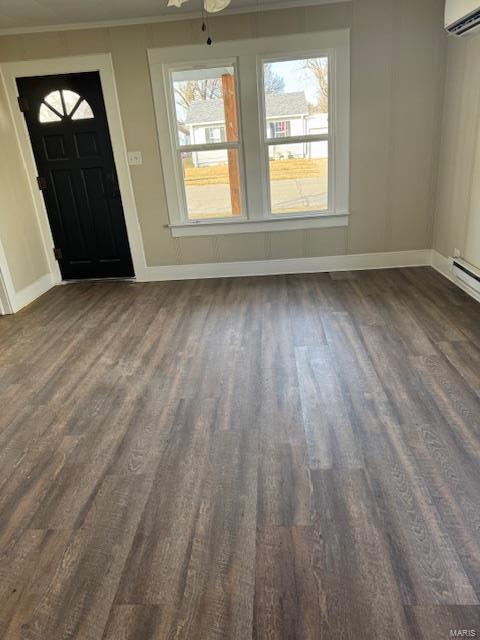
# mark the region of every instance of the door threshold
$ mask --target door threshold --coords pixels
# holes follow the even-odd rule
[[[89,278],[77,279],[61,280],[60,284],[63,285],[74,284],[86,282],[136,282],[136,277],[107,277],[103,278]]]

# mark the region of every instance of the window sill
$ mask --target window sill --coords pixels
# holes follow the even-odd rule
[[[303,216],[287,217],[280,219],[274,219],[227,221],[205,221],[168,225],[173,237],[223,235],[239,233],[247,233],[312,229],[348,226],[350,212],[342,213],[328,213],[311,216]]]

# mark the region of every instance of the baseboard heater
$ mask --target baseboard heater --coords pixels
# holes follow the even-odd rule
[[[477,268],[463,260],[455,258],[453,261],[452,274],[458,279],[478,294],[480,294],[480,269]]]

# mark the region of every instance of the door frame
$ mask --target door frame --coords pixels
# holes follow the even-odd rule
[[[15,289],[11,280],[10,273],[8,265],[1,240],[0,241],[0,315],[5,315],[13,313],[13,307],[12,302],[15,298]]]
[[[55,284],[62,283],[62,278],[58,263],[53,254],[54,243],[44,200],[36,182],[37,170],[30,138],[24,117],[18,107],[17,98],[19,94],[16,79],[22,77],[56,75],[99,71],[100,79],[120,191],[135,277],[139,281],[144,281],[146,277],[146,260],[127,155],[127,149],[123,129],[111,53],[97,54],[1,63],[0,67],[18,143],[27,175],[48,263]]]

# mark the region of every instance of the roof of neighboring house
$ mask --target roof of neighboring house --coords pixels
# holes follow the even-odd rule
[[[308,114],[308,107],[304,92],[289,92],[291,93],[271,94],[266,94],[266,106],[267,118],[278,117],[285,117],[297,115],[304,115]],[[186,115],[185,124],[212,123],[224,121],[224,108],[222,99],[213,99],[215,100],[197,101],[190,104]]]
[[[266,114],[267,118],[294,115],[308,115],[308,107],[304,92],[289,92],[291,93],[266,94]]]

